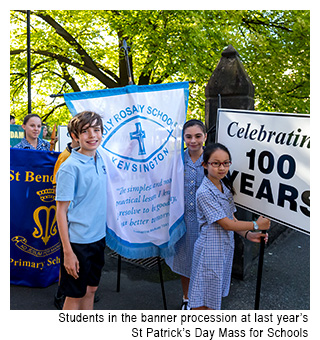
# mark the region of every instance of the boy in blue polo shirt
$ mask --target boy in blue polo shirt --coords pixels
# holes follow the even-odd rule
[[[73,138],[79,142],[80,148],[72,151],[71,155],[61,166],[57,174],[57,187],[56,191],[57,211],[57,219],[62,247],[61,256],[61,277],[60,288],[66,298],[63,308],[65,310],[93,309],[94,296],[99,284],[102,269],[104,265],[104,257],[106,226],[106,169],[101,156],[97,150],[102,140],[103,126],[102,119],[98,114],[88,111],[78,114],[74,126],[74,133]]]

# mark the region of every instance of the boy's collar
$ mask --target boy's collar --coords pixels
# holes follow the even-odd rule
[[[94,160],[95,157],[93,156],[88,156],[83,154],[77,151],[81,148],[75,148],[73,149],[72,150],[72,155],[79,160],[84,163],[86,163],[90,161],[90,160]],[[100,157],[100,156],[98,152],[96,152],[96,157]]]

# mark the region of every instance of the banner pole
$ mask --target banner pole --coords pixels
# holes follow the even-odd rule
[[[265,238],[263,237],[260,242],[260,249],[258,266],[258,270],[256,287],[255,306],[255,310],[259,310],[260,300],[260,295],[262,278],[262,274],[264,257],[265,242]],[[263,234],[267,233],[265,232],[267,231],[262,231]]]
[[[134,83],[132,79],[132,77],[130,65],[128,53],[129,48],[125,39],[123,39],[123,44],[120,49],[123,49],[124,51],[126,63],[128,76],[128,85],[134,85]]]
[[[117,290],[115,291],[120,292],[120,286],[121,270],[121,255],[118,254],[118,258],[117,273]]]
[[[167,311],[167,306],[165,293],[163,277],[162,272],[161,263],[161,259],[159,255],[157,258],[159,272],[161,287],[163,302],[165,311],[166,309]]]
[[[27,75],[28,83],[27,81],[28,97],[28,113],[30,114],[32,110],[31,95],[31,45],[31,41],[30,36],[31,38],[30,31],[30,10],[27,10]]]

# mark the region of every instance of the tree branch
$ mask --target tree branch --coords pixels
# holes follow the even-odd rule
[[[50,111],[43,116],[42,117],[42,121],[46,121],[51,114],[53,114],[54,111],[59,108],[66,105],[66,103],[64,102],[60,104],[57,104],[59,105],[53,107]]]
[[[48,51],[34,51],[34,53],[45,55],[50,55],[54,59],[59,60],[73,66],[85,71],[93,76],[103,83],[105,86],[110,88],[119,87],[119,84],[101,71],[97,65],[82,46],[78,43],[76,39],[48,14],[41,11],[37,11],[32,13],[42,19],[55,29],[56,33],[64,39],[77,53],[80,57],[83,62],[83,66],[78,62],[74,62],[67,58]],[[116,75],[112,72],[108,70],[108,74],[112,75],[112,77],[116,79]],[[20,11],[25,13],[27,11]]]
[[[65,63],[59,62],[60,68],[61,66],[62,73],[61,77],[70,85],[74,92],[80,92],[81,90],[74,78],[71,76],[69,72]]]
[[[288,32],[292,32],[292,29],[289,28],[283,25],[283,23],[279,23],[270,21],[264,21],[259,18],[256,16],[253,17],[255,18],[242,18],[242,22],[248,26],[248,27],[252,27],[253,30],[255,30],[252,26],[257,25],[255,26],[260,26],[271,27],[287,31]]]

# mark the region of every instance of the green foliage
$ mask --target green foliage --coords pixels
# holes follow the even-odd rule
[[[255,88],[256,95],[255,96],[256,105],[259,110],[272,111],[291,112],[310,113],[310,11],[273,11],[253,12],[247,12],[247,15],[242,18],[245,25],[244,33],[246,37],[247,41],[243,51],[239,46],[238,51],[243,58],[243,62],[248,73],[252,78]]]
[[[256,110],[310,113],[310,11],[199,11],[131,10],[111,11],[47,10],[31,12],[32,90],[32,113],[38,113],[49,125],[58,124],[66,124],[71,117],[62,97],[50,98],[51,94],[125,86],[128,80],[123,54],[119,47],[125,38],[131,48],[130,53],[134,82],[138,85],[177,81],[196,80],[195,84],[190,86],[189,116],[204,119],[205,87],[221,56],[223,49],[231,43],[236,49],[255,87]],[[26,11],[11,11],[11,49],[10,56],[11,113],[15,115],[19,124],[27,112]]]

